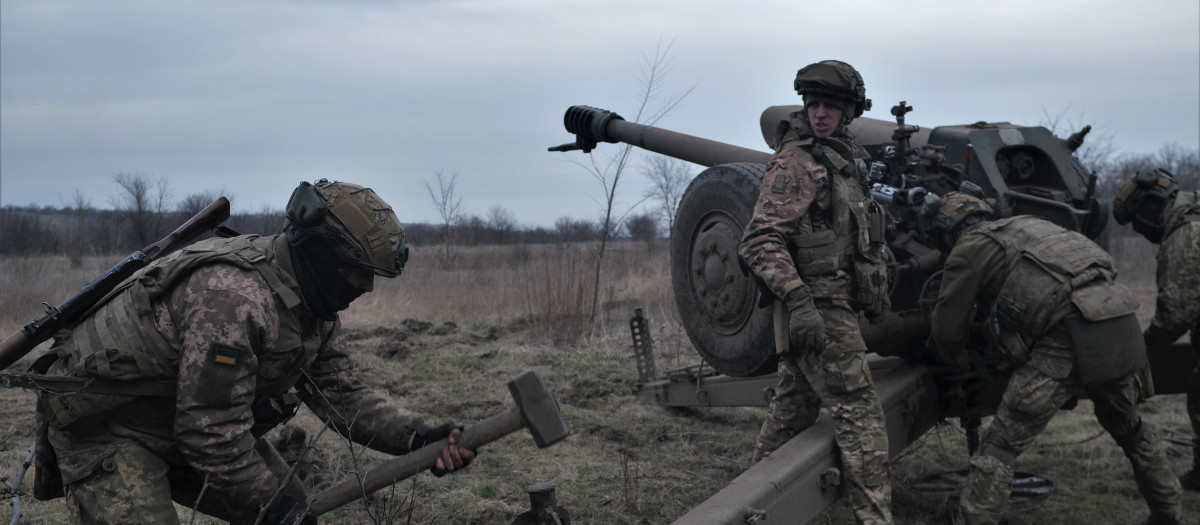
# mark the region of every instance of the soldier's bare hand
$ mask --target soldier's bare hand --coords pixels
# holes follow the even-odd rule
[[[450,432],[448,439],[449,445],[443,449],[441,457],[439,457],[433,470],[436,475],[442,475],[447,472],[451,472],[466,467],[472,461],[475,456],[475,452],[469,449],[460,447],[456,444],[461,436],[461,430],[456,428]]]

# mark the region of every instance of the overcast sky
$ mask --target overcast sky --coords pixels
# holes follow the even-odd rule
[[[1200,149],[1200,3],[1195,0],[1007,0],[1003,2],[915,1],[653,1],[482,0],[472,1],[211,1],[207,2],[0,0],[0,205],[68,205],[78,189],[97,207],[109,207],[116,173],[130,172],[168,178],[176,198],[204,191],[224,191],[237,211],[281,210],[298,181],[327,177],[371,186],[393,205],[403,222],[438,222],[437,214],[422,183],[457,171],[464,211],[482,216],[499,204],[525,225],[551,225],[557,217],[596,218],[601,188],[585,170],[569,160],[582,154],[549,153],[546,148],[574,139],[562,127],[562,114],[569,105],[584,104],[632,115],[636,110],[643,55],[652,55],[660,40],[672,43],[663,96],[691,91],[659,127],[766,151],[757,121],[767,106],[800,103],[791,86],[797,68],[820,59],[843,59],[860,69],[876,108],[865,116],[890,120],[888,108],[903,99],[915,108],[908,121],[925,127],[985,120],[1037,125],[1056,115],[1076,128],[1089,123],[1122,153],[1152,153],[1168,143]],[[647,182],[635,167],[627,172],[620,201],[627,207],[639,198]]]

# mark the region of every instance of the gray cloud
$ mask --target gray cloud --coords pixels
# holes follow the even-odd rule
[[[595,217],[598,187],[585,171],[544,148],[570,140],[560,124],[566,106],[585,103],[628,114],[636,100],[639,67],[661,38],[674,44],[664,95],[695,89],[661,127],[763,150],[757,116],[766,106],[798,103],[789,83],[797,68],[816,59],[841,58],[862,69],[876,109],[866,115],[886,119],[888,107],[903,99],[916,108],[909,121],[925,126],[993,120],[1032,124],[1059,113],[1109,134],[1119,151],[1149,153],[1172,141],[1190,149],[1200,145],[1200,6],[1192,2],[1147,1],[1008,2],[998,7],[972,7],[961,3],[856,1],[808,7],[796,2],[556,2],[552,1],[352,2],[254,1],[250,2],[6,1],[0,4],[0,204],[64,204],[77,188],[105,207],[115,172],[138,171],[170,178],[177,196],[223,188],[241,210],[281,207],[297,181],[327,176],[374,186],[409,221],[434,221],[436,216],[421,183],[440,169],[460,172],[460,191],[468,212],[483,215],[492,205],[506,206],[522,223],[550,225],[557,216]],[[641,193],[642,177],[631,169],[622,201],[632,204]]]

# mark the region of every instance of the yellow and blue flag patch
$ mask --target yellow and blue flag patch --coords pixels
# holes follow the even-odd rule
[[[217,364],[232,366],[237,366],[239,361],[241,350],[226,346],[213,344],[213,362]]]

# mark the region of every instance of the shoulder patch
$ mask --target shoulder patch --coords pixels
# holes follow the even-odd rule
[[[791,180],[791,175],[782,174],[775,177],[774,181],[771,187],[771,192],[777,194],[785,194],[787,185]]]
[[[216,364],[230,366],[237,366],[242,352],[241,350],[231,347],[215,343],[212,345],[211,354],[212,362]]]

